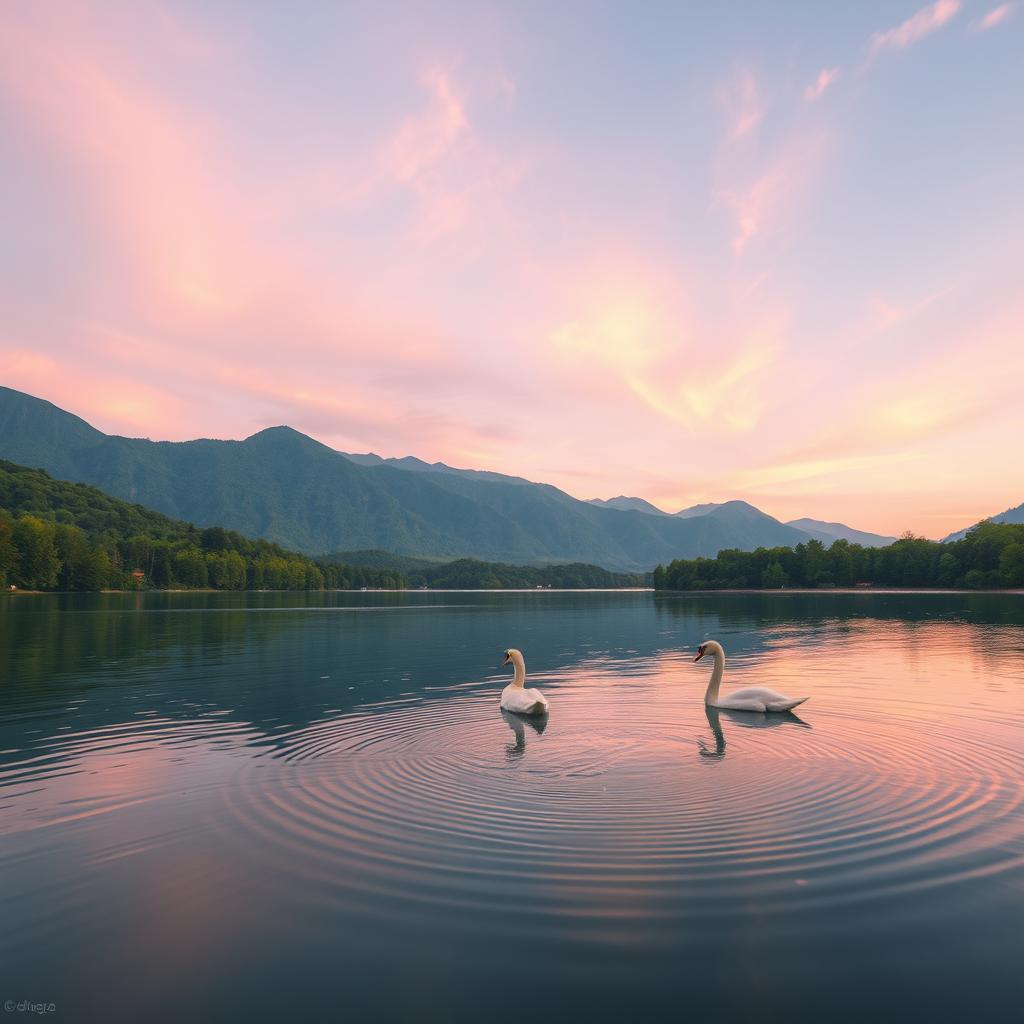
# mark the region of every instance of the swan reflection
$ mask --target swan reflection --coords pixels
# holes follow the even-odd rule
[[[509,761],[520,759],[525,752],[527,744],[527,728],[538,735],[544,734],[548,721],[547,715],[525,717],[502,709],[500,713],[505,722],[515,735],[514,742],[506,744],[506,755]]]
[[[699,756],[718,761],[725,757],[727,743],[721,722],[723,718],[728,719],[741,728],[758,729],[770,729],[788,725],[811,729],[811,725],[791,711],[769,715],[753,715],[748,712],[717,708],[706,704],[704,709],[715,743],[714,749],[710,749],[703,739],[698,739]]]

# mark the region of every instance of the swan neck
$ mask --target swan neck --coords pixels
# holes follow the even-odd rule
[[[705,696],[705,703],[712,703],[717,700],[724,672],[725,660],[724,652],[719,649],[712,652],[714,660],[714,666]]]
[[[512,685],[519,688],[523,688],[525,681],[525,663],[521,657],[517,657],[513,659],[514,669],[514,677]]]

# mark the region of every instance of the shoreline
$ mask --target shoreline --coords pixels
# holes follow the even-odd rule
[[[107,589],[96,591],[48,591],[21,589],[0,591],[7,596],[125,595],[252,594],[405,594],[486,593],[495,594],[648,593],[658,596],[767,595],[779,596],[794,595],[913,595],[995,595],[1024,596],[1024,588],[981,589],[933,588],[789,588],[777,589],[749,588],[732,588],[693,590],[657,590],[651,587],[614,587],[574,588],[534,587],[530,588],[408,588],[404,589],[362,588],[355,590],[219,590],[214,588],[121,590]]]
[[[798,595],[871,595],[884,594],[945,595],[962,594],[966,595],[979,594],[1024,595],[1024,588],[994,588],[980,589],[958,588],[928,588],[896,587],[844,588],[830,587],[828,588],[789,588],[775,589],[753,588],[730,588],[698,590],[659,590],[654,593],[673,596],[686,595],[741,594]]]

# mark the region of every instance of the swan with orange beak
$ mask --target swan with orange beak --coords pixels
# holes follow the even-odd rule
[[[525,663],[522,653],[517,649],[507,649],[504,656],[503,665],[512,663],[514,667],[514,679],[502,692],[500,706],[505,710],[527,715],[540,715],[548,712],[548,701],[538,690],[525,688]]]
[[[743,711],[762,712],[787,712],[806,701],[807,697],[791,698],[769,689],[753,687],[737,690],[723,697],[719,695],[725,664],[725,655],[723,647],[717,641],[709,640],[699,646],[694,662],[698,661],[707,655],[712,656],[714,661],[713,671],[705,695],[705,704],[711,707]]]

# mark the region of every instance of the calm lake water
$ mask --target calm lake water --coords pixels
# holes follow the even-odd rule
[[[55,1003],[54,1018],[86,1021],[241,1020],[452,1021],[659,1020],[709,1013],[717,1020],[1024,1020],[1024,595],[937,594],[656,596],[646,593],[122,595],[0,598],[0,1000]],[[698,642],[717,637],[729,653],[724,689],[757,683],[812,699],[793,717],[706,712],[702,700],[711,665],[691,663]],[[496,701],[511,673],[498,667],[506,646],[523,648],[530,679],[552,702],[547,722],[503,716]]]

